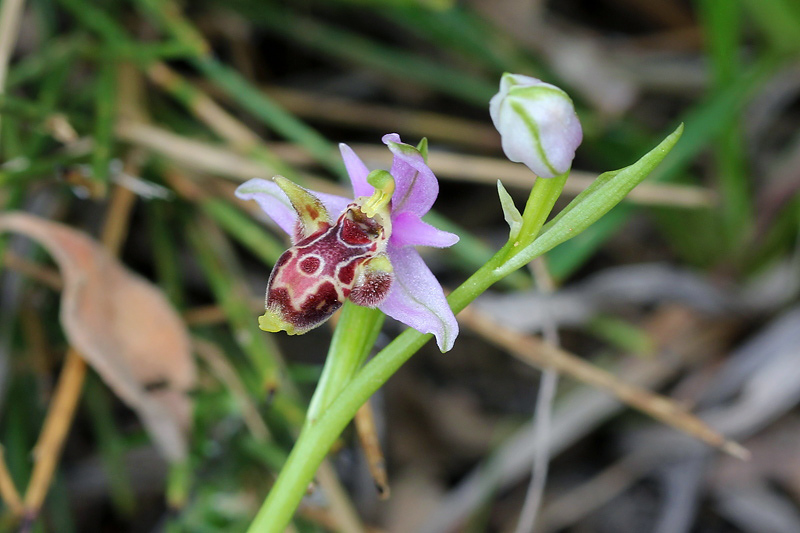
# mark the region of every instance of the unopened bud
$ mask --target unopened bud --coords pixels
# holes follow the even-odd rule
[[[582,129],[571,100],[565,92],[557,87],[528,76],[506,73],[501,77],[500,90],[490,101],[490,114],[496,129],[501,133],[503,151],[511,161],[524,163],[537,175],[543,178],[551,178],[569,171],[577,147],[582,142]]]

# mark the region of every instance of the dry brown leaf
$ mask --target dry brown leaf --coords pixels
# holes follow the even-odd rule
[[[68,340],[120,398],[136,411],[156,444],[167,459],[177,461],[184,459],[187,452],[186,434],[191,424],[192,402],[186,392],[194,386],[196,372],[187,331],[182,321],[160,291],[147,281],[126,269],[99,244],[82,233],[67,226],[22,213],[0,214],[0,232],[8,231],[20,233],[36,241],[50,253],[58,265],[64,282],[61,303],[60,318]]]

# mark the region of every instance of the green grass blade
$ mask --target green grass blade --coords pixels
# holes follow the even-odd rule
[[[729,129],[721,133],[715,147],[715,157],[718,167],[722,199],[721,214],[725,236],[725,244],[730,251],[740,249],[742,243],[747,237],[752,224],[753,213],[752,198],[745,159],[746,149],[738,112]],[[721,92],[742,74],[741,47],[741,6],[737,3],[723,3],[712,0],[703,0],[700,4],[701,19],[704,24],[707,45],[713,68],[714,91]]]
[[[149,236],[151,240],[156,274],[159,285],[173,305],[181,310],[185,304],[180,263],[177,246],[172,232],[174,227],[168,209],[169,205],[162,201],[153,201],[145,204],[147,216]]]
[[[789,54],[797,52],[800,48],[800,5],[794,0],[745,0],[744,4],[753,21],[762,31],[773,47],[779,52]],[[726,8],[730,7],[726,2],[722,2]]]
[[[285,244],[271,235],[260,225],[251,218],[223,200],[216,198],[210,198],[202,202],[202,208],[217,224],[237,241],[248,249],[266,265],[274,265],[277,260],[286,249]]]
[[[191,245],[211,287],[215,299],[222,308],[233,331],[233,336],[243,351],[248,355],[252,365],[257,370],[261,384],[268,395],[274,394],[280,384],[282,363],[275,347],[267,335],[258,329],[257,322],[249,306],[251,295],[244,283],[245,276],[235,259],[233,251],[224,236],[216,225],[207,218],[199,216],[193,218],[185,224],[185,230]]]
[[[110,60],[100,62],[96,83],[94,145],[92,156],[92,178],[102,192],[108,190],[109,170],[113,147],[113,128],[115,117],[116,91],[116,63]]]
[[[497,90],[495,84],[427,59],[391,48],[356,34],[324,24],[307,17],[300,17],[289,12],[261,3],[236,1],[243,11],[258,24],[264,26],[290,40],[320,53],[370,68],[392,77],[421,84],[478,106],[485,106]]]

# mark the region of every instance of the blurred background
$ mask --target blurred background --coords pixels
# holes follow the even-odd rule
[[[288,242],[255,206],[232,196],[238,182],[280,173],[314,190],[341,192],[347,182],[336,143],[348,142],[371,168],[387,168],[391,159],[379,137],[393,131],[413,145],[426,136],[441,190],[431,222],[462,236],[451,250],[423,252],[444,287],[453,289],[504,244],[508,232],[495,191],[500,178],[521,209],[534,179],[526,168],[505,160],[487,105],[505,71],[535,76],[565,89],[575,102],[585,135],[558,211],[601,172],[630,165],[683,121],[687,129],[677,147],[641,187],[588,231],[547,254],[544,273],[518,272],[478,301],[464,317],[455,349],[442,356],[431,342],[395,375],[371,403],[392,496],[381,500],[354,430],[346,431],[298,513],[292,531],[513,532],[527,491],[535,442],[531,429],[540,371],[512,340],[557,326],[563,349],[626,382],[667,395],[752,452],[750,462],[727,457],[630,408],[591,384],[564,375],[557,393],[548,441],[553,455],[538,532],[800,533],[800,254],[800,4],[793,0],[384,0],[314,1],[2,0],[0,10],[0,228],[34,238],[4,235],[0,243],[0,436],[5,464],[0,464],[1,529],[70,532],[245,531],[292,445],[331,338],[330,324],[298,338],[261,333],[256,323],[270,269]],[[180,314],[180,322],[161,321],[149,304],[80,239],[95,237],[130,270],[152,282]],[[402,328],[388,320],[377,346],[386,345]],[[89,368],[73,349],[80,338]],[[8,218],[11,210],[38,217]]]

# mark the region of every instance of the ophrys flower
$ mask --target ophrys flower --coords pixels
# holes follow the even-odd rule
[[[290,334],[303,333],[323,323],[348,299],[359,305],[377,307],[387,315],[424,333],[434,333],[440,350],[445,351],[451,349],[458,332],[457,322],[447,303],[441,286],[413,246],[449,247],[458,241],[458,236],[440,230],[422,221],[421,217],[429,211],[438,195],[438,182],[417,148],[402,143],[398,134],[388,134],[382,138],[394,155],[391,170],[370,171],[347,145],[341,144],[340,148],[354,191],[354,199],[306,190],[279,176],[272,181],[255,178],[237,188],[238,198],[256,200],[264,211],[292,238],[292,246],[278,260],[268,282],[265,313],[259,320],[260,327],[267,331],[285,331]]]

